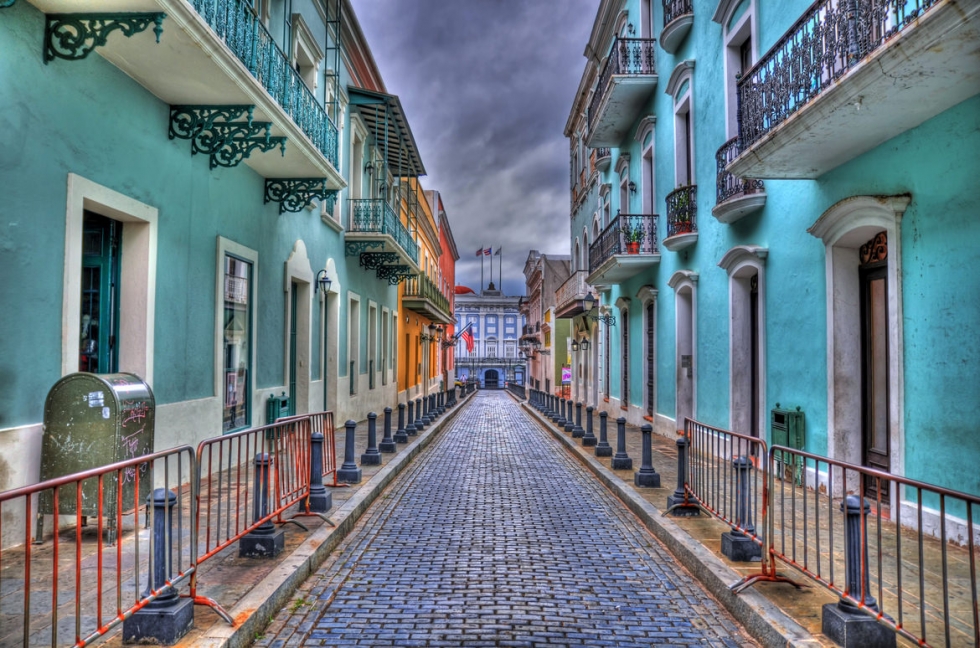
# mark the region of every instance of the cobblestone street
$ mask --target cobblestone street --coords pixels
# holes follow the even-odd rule
[[[396,480],[348,538],[307,582],[257,639],[256,646],[520,646],[753,645],[728,614],[684,571],[620,502],[588,475],[502,391],[482,392],[441,437]]]

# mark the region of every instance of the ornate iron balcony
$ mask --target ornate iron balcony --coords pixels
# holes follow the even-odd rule
[[[759,179],[748,179],[744,180],[728,172],[727,167],[741,152],[738,143],[738,137],[734,137],[723,144],[716,154],[717,172],[716,186],[717,190],[716,202],[720,203],[749,194],[764,192],[764,182]]]
[[[655,40],[638,38],[617,38],[614,42],[609,55],[599,77],[596,90],[593,96],[588,109],[588,129],[593,130],[594,121],[603,98],[608,90],[613,75],[655,75]]]
[[[404,288],[404,297],[406,300],[417,299],[423,299],[432,302],[445,318],[452,320],[452,314],[449,303],[449,299],[439,291],[438,287],[425,275],[417,275],[406,280]]]
[[[413,262],[418,265],[418,246],[406,228],[401,222],[391,206],[383,199],[355,199],[350,201],[350,218],[348,230],[352,232],[385,234],[391,236]]]
[[[742,152],[828,88],[835,87],[835,82],[858,63],[936,4],[938,0],[817,0],[787,32],[738,82],[738,126]]]
[[[589,274],[593,273],[604,263],[613,256],[629,254],[629,242],[634,242],[638,244],[637,253],[643,255],[658,254],[656,215],[642,215],[618,214],[589,247]]]
[[[697,185],[689,185],[677,189],[666,195],[667,221],[667,238],[683,234],[697,233]]]
[[[276,43],[273,38],[253,13],[249,5],[241,0],[190,0],[191,4],[232,51],[336,169],[338,162],[338,130],[323,107],[309,90],[297,71],[290,66],[289,59]]]
[[[663,0],[664,18],[664,25],[666,26],[681,16],[689,14],[693,14],[693,0]]]

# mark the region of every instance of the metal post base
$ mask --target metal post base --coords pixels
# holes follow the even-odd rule
[[[721,550],[724,555],[734,562],[756,562],[761,561],[762,555],[762,551],[761,546],[747,536],[730,531],[722,534],[721,543],[722,543]]]
[[[284,530],[280,529],[271,533],[265,532],[252,532],[242,537],[239,541],[239,557],[273,557],[284,551]]]
[[[123,622],[123,643],[173,645],[193,627],[194,603],[190,598],[178,598],[155,607],[156,600],[134,613]]]
[[[661,483],[660,474],[653,470],[646,472],[641,468],[634,476],[634,485],[638,487],[659,488],[661,487]]]
[[[605,445],[601,444],[596,445],[594,453],[596,457],[609,457],[613,456],[613,448],[607,442]]]
[[[332,494],[321,486],[315,493],[313,487],[307,500],[308,510],[313,513],[323,513],[329,511],[332,507]]]
[[[822,606],[822,621],[821,630],[830,640],[844,648],[894,648],[897,644],[895,631],[877,621],[869,615],[856,610],[852,611],[839,603],[829,603]]]
[[[700,510],[697,506],[686,501],[684,496],[679,497],[673,494],[667,497],[667,509],[666,513],[670,513],[674,517],[691,517],[700,515]]]
[[[613,457],[611,465],[612,469],[617,470],[631,470],[633,466],[632,462],[632,458],[628,457],[621,457],[617,456]]]
[[[348,468],[341,467],[337,472],[337,481],[345,483],[360,483],[362,479],[362,471],[360,467]]]

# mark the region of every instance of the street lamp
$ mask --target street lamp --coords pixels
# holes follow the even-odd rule
[[[596,298],[589,292],[584,301],[589,312],[588,317],[591,321],[596,321],[601,322],[609,326],[615,326],[615,316],[611,314],[591,314],[591,310],[596,309]]]
[[[323,403],[323,412],[327,411],[327,370],[327,340],[329,340],[327,333],[327,323],[329,315],[329,311],[327,307],[327,295],[330,291],[330,286],[333,282],[327,274],[327,270],[320,270],[316,275],[317,292],[319,292],[323,301]]]
[[[573,352],[578,352],[580,348],[579,342],[577,340],[573,340],[571,344],[571,348]]]

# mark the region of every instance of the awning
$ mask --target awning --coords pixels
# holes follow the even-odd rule
[[[387,166],[394,177],[416,177],[426,175],[414,138],[397,96],[375,92],[348,86],[348,93],[352,109],[356,109],[361,118],[375,138],[378,150],[387,155]]]

